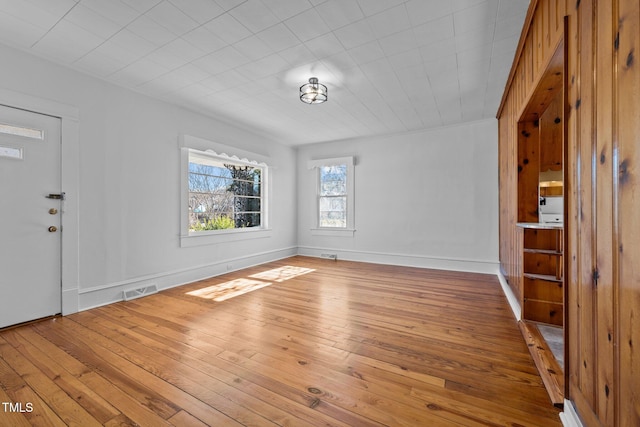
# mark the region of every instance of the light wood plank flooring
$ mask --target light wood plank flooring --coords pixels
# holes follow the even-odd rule
[[[0,425],[93,426],[98,425],[195,426],[560,426],[558,411],[552,405],[495,276],[294,257],[132,300],[0,332],[0,402],[14,402],[13,407],[0,406]]]

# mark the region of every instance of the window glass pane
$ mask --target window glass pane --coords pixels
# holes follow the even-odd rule
[[[260,213],[250,212],[240,212],[235,215],[234,219],[236,228],[244,228],[255,227],[260,226]]]
[[[320,211],[346,211],[346,197],[320,197]]]
[[[346,182],[338,181],[325,181],[321,183],[321,195],[325,196],[332,195],[341,195],[346,194]]]
[[[340,197],[320,197],[319,201],[320,209],[319,208],[320,224],[321,227],[346,227],[346,209],[347,199],[344,195]]]
[[[252,197],[248,197],[236,196],[234,199],[235,212],[261,212],[261,202],[260,198]]]
[[[332,166],[325,166],[320,168],[320,196],[335,195],[342,195],[346,194],[347,172],[347,165],[336,165]]]
[[[334,213],[320,212],[320,227],[346,228],[346,218],[344,212],[340,213]]]
[[[212,157],[194,156],[189,163],[189,231],[202,231],[239,228],[257,227],[261,226],[261,212],[262,204],[261,199],[262,169],[258,167],[236,164]]]
[[[255,174],[254,179],[253,185],[254,189],[254,194],[259,195],[261,195],[261,182],[262,184],[261,177],[261,172],[260,174],[259,172]]]

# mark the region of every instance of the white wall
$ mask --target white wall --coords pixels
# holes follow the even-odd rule
[[[77,259],[65,260],[62,266],[77,269],[73,283],[63,284],[65,295],[75,295],[79,304],[65,304],[80,310],[121,299],[121,290],[152,283],[168,287],[294,254],[319,255],[328,251],[339,254],[339,258],[440,268],[489,272],[497,271],[498,250],[497,123],[491,120],[411,134],[303,146],[296,150],[231,125],[140,95],[0,44],[0,94],[9,91],[78,108],[79,116],[77,141],[65,150],[63,171],[78,171],[77,188],[65,214],[77,223],[76,235],[63,234],[63,242],[75,251]],[[192,247],[180,247],[180,173],[178,135],[187,134],[269,157],[272,168],[271,237]],[[355,180],[355,236],[350,238],[311,236],[315,198],[314,172],[307,169],[307,160],[355,155]]]
[[[338,258],[427,267],[496,273],[498,264],[498,187],[497,120],[492,119],[411,134],[334,142],[304,146],[298,148],[298,241],[300,253],[314,255],[325,253],[338,253]],[[347,156],[355,156],[355,232],[353,237],[329,237],[312,235],[315,205],[315,171],[307,169],[308,160]]]
[[[79,167],[78,210],[78,292],[80,310],[120,299],[122,289],[142,284],[153,283],[166,287],[292,254],[296,251],[296,212],[290,201],[295,197],[295,150],[246,131],[198,114],[120,88],[19,51],[0,45],[0,88],[77,107],[79,111],[78,157]],[[180,152],[178,146],[178,136],[184,133],[257,153],[270,158],[272,183],[271,237],[187,248],[179,247],[180,205]]]

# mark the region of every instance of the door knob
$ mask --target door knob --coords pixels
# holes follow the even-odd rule
[[[55,226],[50,226],[48,229],[49,232],[53,232],[52,233],[57,231],[57,227]]]
[[[57,214],[58,210],[54,208],[52,208],[48,210],[49,214],[53,215]]]

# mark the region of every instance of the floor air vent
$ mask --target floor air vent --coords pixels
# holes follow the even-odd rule
[[[127,301],[142,297],[147,295],[154,294],[158,292],[157,285],[153,284],[144,287],[133,289],[123,291],[123,300]]]

